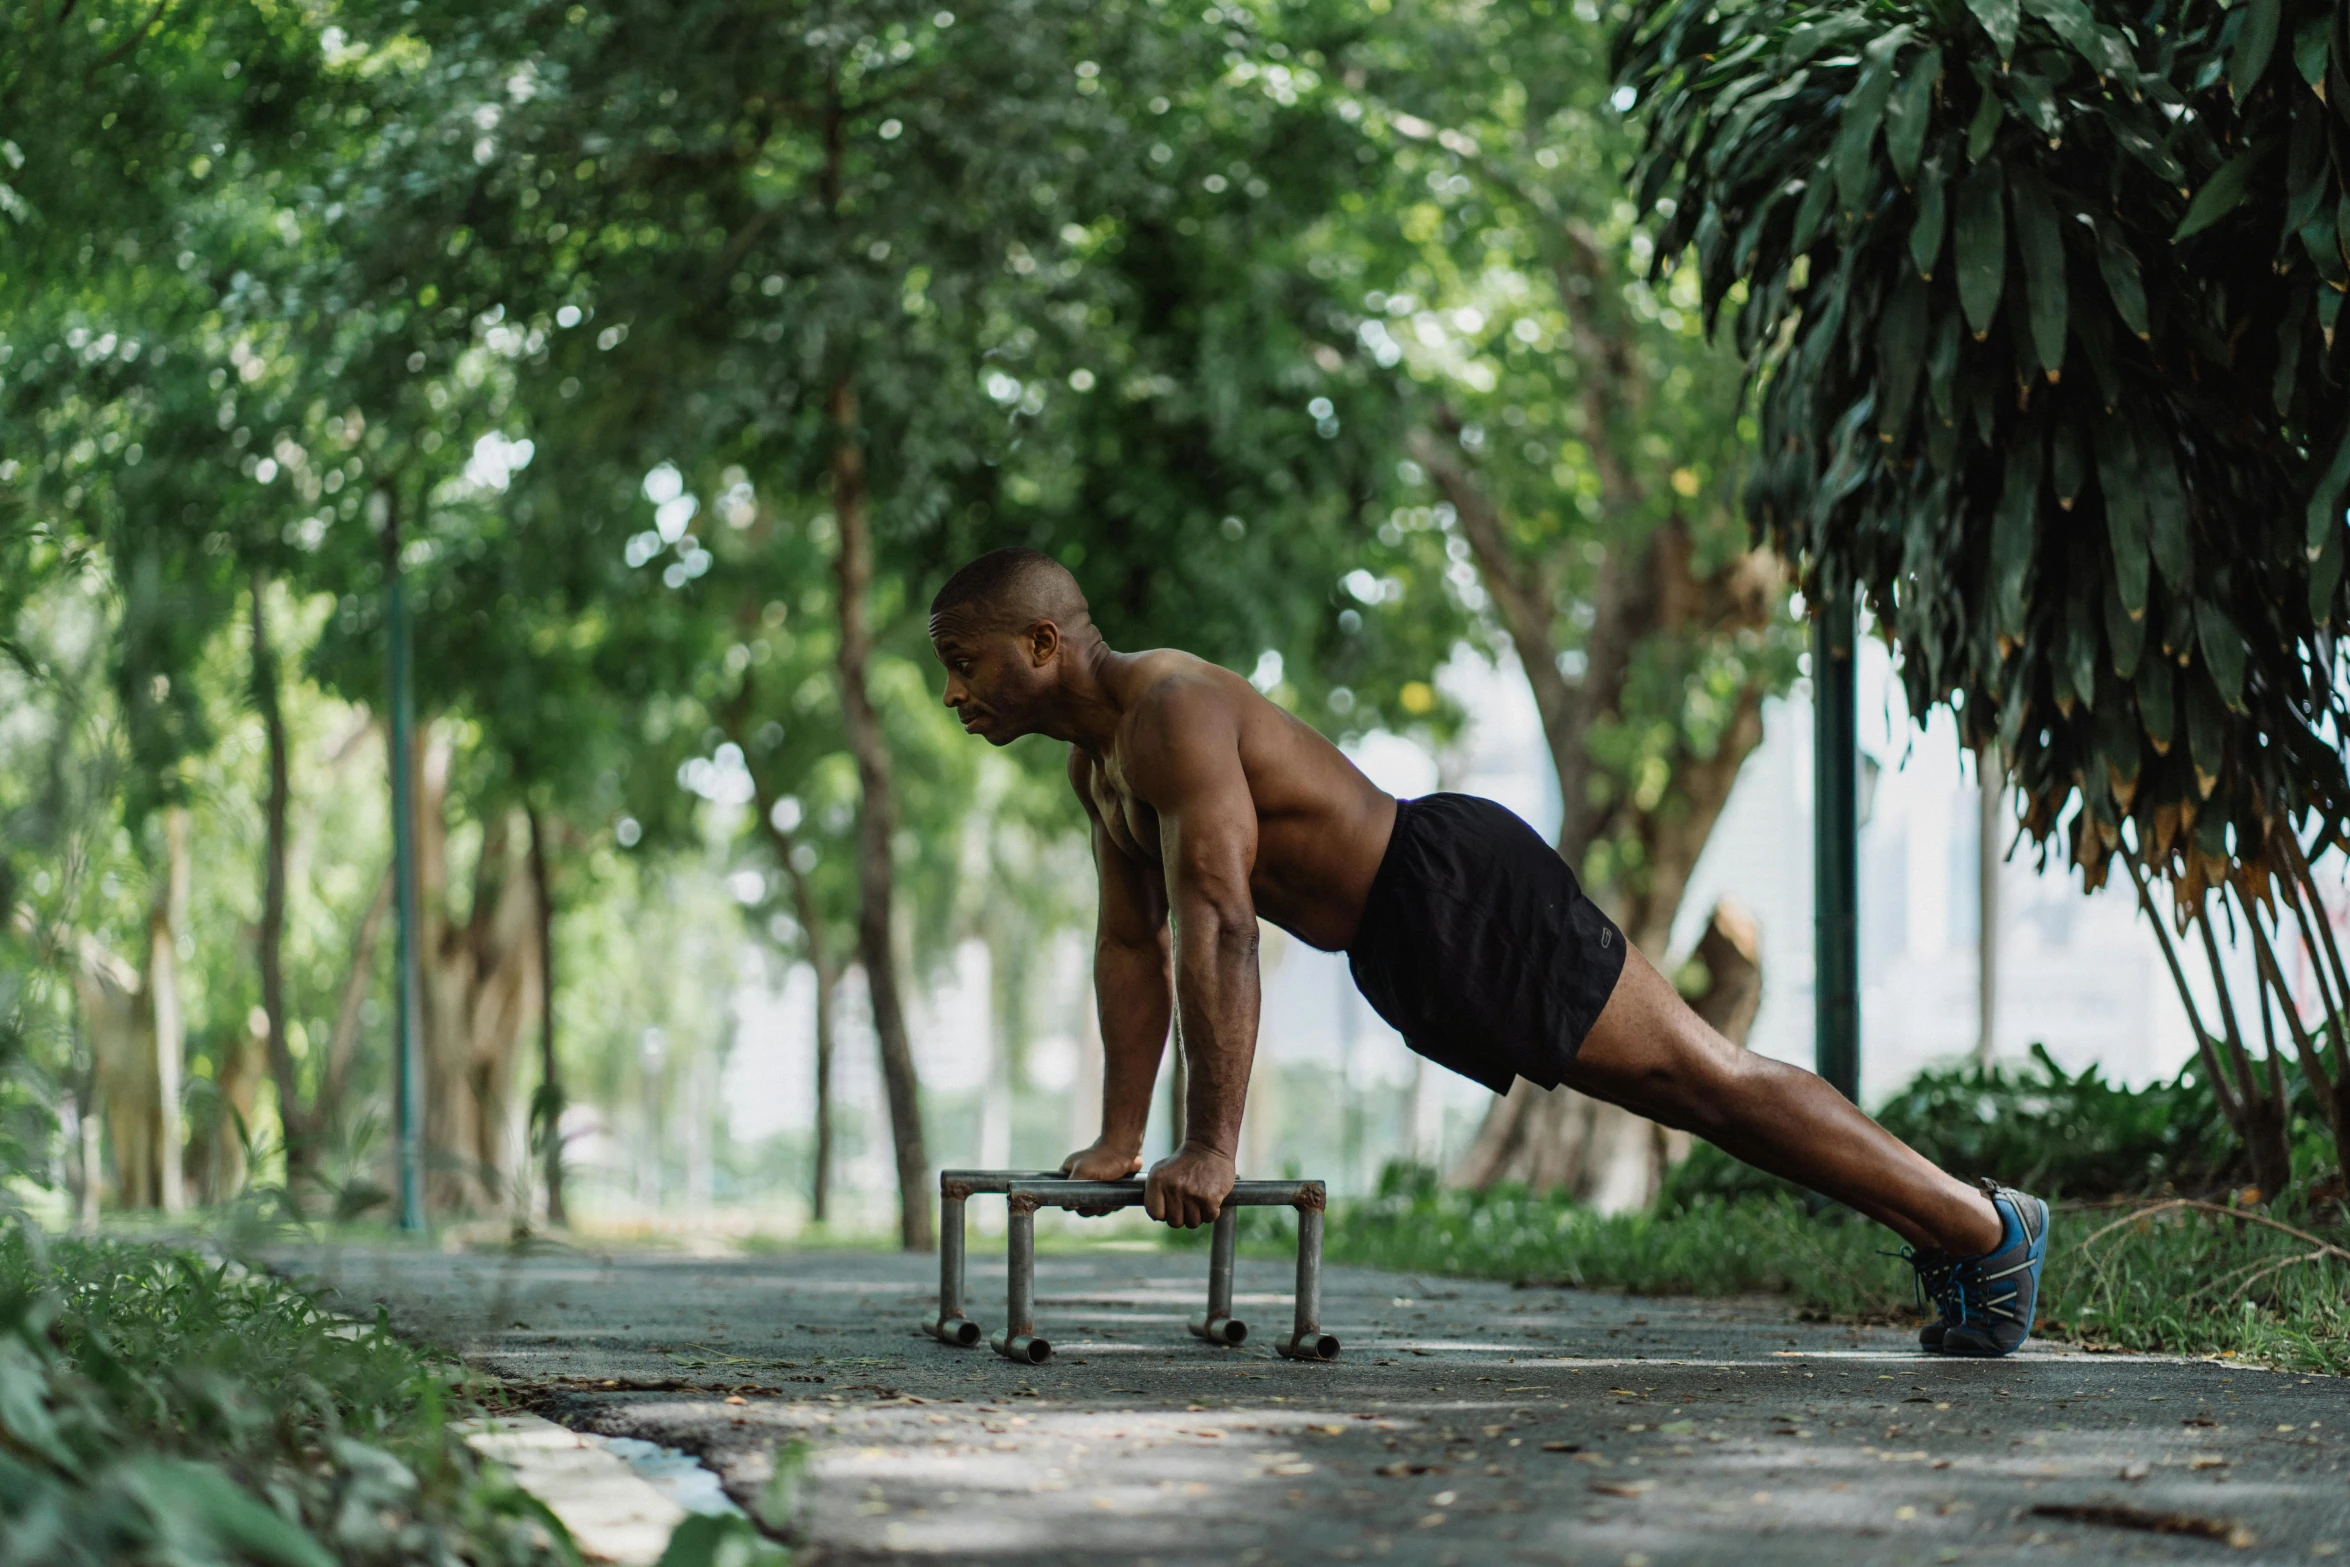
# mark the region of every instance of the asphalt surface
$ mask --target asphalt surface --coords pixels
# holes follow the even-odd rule
[[[1333,1562],[1721,1563],[2292,1560],[2350,1558],[2350,1383],[2222,1364],[2075,1352],[2036,1344],[2004,1362],[1921,1357],[1907,1333],[1794,1321],[1781,1303],[1647,1298],[1331,1268],[1322,1321],[1345,1345],[1336,1364],[1287,1363],[1266,1348],[1289,1315],[1287,1262],[1242,1258],[1236,1311],[1256,1332],[1241,1349],[1210,1349],[1183,1332],[1204,1297],[1206,1252],[1099,1249],[1039,1256],[1039,1325],[1060,1353],[1036,1368],[917,1337],[914,1325],[936,1301],[931,1258],[840,1252],[713,1257],[539,1250],[531,1253],[315,1252],[285,1262],[336,1287],[354,1312],[388,1304],[394,1321],[508,1380],[536,1412],[580,1430],[646,1439],[697,1454],[756,1513],[781,1444],[810,1444],[801,1508],[788,1527],[809,1563],[1146,1564]],[[993,1332],[1002,1326],[1002,1241],[971,1237],[971,1313]]]

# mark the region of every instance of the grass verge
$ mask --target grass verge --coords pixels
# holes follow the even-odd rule
[[[1688,1197],[1678,1209],[1604,1217],[1563,1198],[1501,1188],[1482,1193],[1442,1189],[1428,1174],[1395,1172],[1379,1197],[1334,1205],[1325,1243],[1329,1259],[1401,1270],[1666,1294],[1783,1293],[1806,1314],[1874,1322],[1920,1322],[1907,1265],[1885,1253],[1899,1248],[1891,1233],[1836,1208],[1817,1212],[1785,1193]],[[2316,1214],[2272,1209],[2266,1216],[2175,1202],[2066,1205],[2057,1211],[2040,1305],[2042,1334],[2097,1348],[2228,1357],[2297,1370],[2350,1375],[2350,1227],[2335,1204]]]
[[[580,1560],[561,1526],[498,1467],[478,1460],[447,1425],[481,1407],[461,1368],[394,1337],[382,1322],[363,1327],[325,1312],[308,1296],[267,1275],[162,1245],[99,1239],[50,1239],[22,1223],[0,1234],[0,1561],[55,1565],[167,1560],[177,1567],[293,1567],[422,1562],[532,1567]]]

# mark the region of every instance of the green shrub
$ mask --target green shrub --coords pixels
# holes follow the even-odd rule
[[[2088,1198],[2172,1190],[2213,1191],[2238,1177],[2241,1154],[2208,1085],[2192,1067],[2172,1080],[2132,1090],[2105,1082],[2095,1064],[2068,1076],[2041,1044],[2032,1045],[2030,1066],[1967,1066],[1923,1072],[1875,1113],[1880,1123],[1940,1166],[1964,1175],[1988,1175],[2050,1198]]]
[[[394,1338],[382,1320],[365,1327],[335,1317],[278,1279],[162,1246],[98,1240],[49,1241],[22,1224],[0,1235],[0,1561],[58,1567],[137,1561],[188,1567],[258,1563],[294,1567],[403,1562],[511,1567],[578,1561],[564,1530],[496,1466],[480,1463],[445,1424],[449,1415],[477,1408],[457,1368]]]
[[[1329,1259],[1399,1270],[1661,1294],[1722,1295],[1781,1291],[1803,1314],[1904,1324],[1924,1320],[1895,1236],[1839,1206],[1818,1208],[1780,1191],[1728,1197],[1697,1192],[1650,1212],[1604,1217],[1565,1198],[1505,1186],[1477,1193],[1443,1188],[1431,1171],[1391,1165],[1376,1197],[1333,1205],[1326,1244]],[[2321,1249],[2350,1253],[2350,1226],[2338,1207],[2276,1207],[2263,1216],[2170,1201],[2151,1205],[2069,1205],[2057,1211],[2040,1307],[2043,1334],[2101,1346],[2149,1352],[2231,1356],[2298,1369],[2350,1374],[2350,1263]]]
[[[2198,1069],[2134,1090],[2108,1083],[2095,1065],[2070,1075],[2037,1043],[2027,1064],[1965,1065],[1926,1070],[1875,1112],[1878,1122],[1935,1163],[1962,1176],[1988,1175],[2056,1201],[2176,1193],[2219,1194],[2247,1177],[2242,1153]],[[1676,1213],[1701,1200],[1782,1194],[1818,1204],[1797,1186],[1761,1173],[1702,1143],[1667,1179],[1659,1206]],[[2332,1163],[2326,1129],[2295,1073],[2292,1128],[2295,1164],[2305,1180]]]

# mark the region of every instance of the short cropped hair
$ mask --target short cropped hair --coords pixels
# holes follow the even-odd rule
[[[1040,621],[1050,620],[1066,633],[1090,624],[1090,608],[1075,578],[1065,567],[1037,550],[1011,546],[984,553],[961,568],[939,589],[929,608],[932,622],[951,612],[960,612],[992,631],[1022,631]]]

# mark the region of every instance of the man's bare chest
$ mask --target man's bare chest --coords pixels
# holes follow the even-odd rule
[[[1089,771],[1088,788],[1096,812],[1112,842],[1124,853],[1154,864],[1159,861],[1157,812],[1135,793],[1113,756],[1094,758]]]

